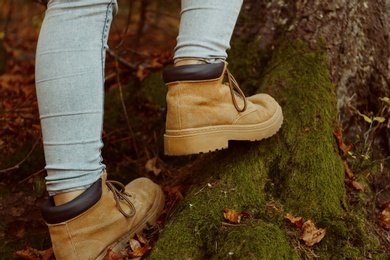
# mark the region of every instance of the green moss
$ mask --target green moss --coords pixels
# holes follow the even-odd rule
[[[150,102],[160,105],[165,105],[166,103],[166,97],[167,89],[164,84],[162,77],[162,72],[160,71],[159,71],[151,73],[148,77],[146,77],[142,83],[142,86],[140,90],[140,95],[145,98]]]
[[[343,180],[344,172],[341,160],[337,154],[333,134],[337,112],[333,90],[334,87],[330,80],[325,54],[320,50],[311,51],[299,41],[277,52],[270,65],[271,70],[269,70],[261,88],[273,92],[275,97],[283,106],[285,121],[280,133],[283,142],[276,146],[273,153],[281,160],[271,168],[270,177],[277,179],[278,189],[274,190],[274,196],[279,197],[289,211],[309,218],[316,217],[320,219],[342,214],[340,203],[343,204],[345,194]]]
[[[263,257],[260,259],[298,259],[295,253],[290,247],[286,233],[273,223],[266,223],[262,221],[255,221],[258,223],[249,223],[245,226],[241,227],[228,227],[221,231],[219,235],[219,241],[215,245],[215,255],[210,259],[236,259],[259,259],[259,255]]]

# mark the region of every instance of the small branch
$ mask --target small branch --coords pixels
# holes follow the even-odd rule
[[[45,169],[42,169],[30,175],[24,179],[18,182],[18,184],[20,184],[29,179],[35,176],[40,174],[41,173],[45,171]]]
[[[130,135],[132,138],[134,149],[137,157],[139,157],[139,155],[137,147],[135,140],[135,136],[130,123],[129,118],[124,101],[123,93],[122,89],[122,85],[120,81],[119,71],[118,60],[118,55],[116,55],[115,66],[116,64],[117,76],[117,83],[118,85],[120,98],[122,106],[126,121],[126,123],[130,133]]]
[[[36,141],[31,149],[25,158],[15,165],[11,167],[1,170],[0,169],[0,173],[4,173],[14,170],[19,169],[22,164],[27,160],[35,149],[35,148],[38,144],[41,139],[41,137],[39,137]]]
[[[248,226],[245,224],[234,224],[225,222],[221,222],[222,227],[223,226],[232,227],[239,227]]]
[[[138,64],[131,63],[120,57],[113,51],[109,49],[108,48],[107,53],[114,58],[119,62],[125,66],[133,70],[136,70],[138,66]]]

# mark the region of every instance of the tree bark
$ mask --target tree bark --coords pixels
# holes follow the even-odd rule
[[[378,236],[374,234],[363,214],[348,203],[343,164],[333,134],[340,123],[350,126],[352,132],[357,128],[356,115],[349,112],[347,98],[355,94],[356,98],[349,101],[357,110],[380,104],[376,97],[389,95],[387,85],[389,81],[388,37],[389,15],[385,13],[388,2],[372,1],[366,3],[357,1],[294,1],[246,1],[237,29],[229,59],[231,70],[247,92],[266,92],[274,96],[283,107],[285,121],[279,133],[269,139],[254,143],[232,142],[228,150],[205,156],[193,173],[194,183],[191,190],[172,215],[153,249],[149,259],[315,259],[347,259],[386,258],[385,249],[381,248]],[[300,238],[302,231],[284,219],[287,214],[313,221],[318,228],[326,228],[326,236],[317,244],[308,247]],[[226,208],[251,215],[238,224],[230,223],[222,216]],[[386,145],[382,135],[378,143],[382,148]],[[362,105],[362,99],[368,103]]]

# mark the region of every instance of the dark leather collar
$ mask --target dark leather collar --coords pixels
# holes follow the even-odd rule
[[[64,222],[78,216],[90,208],[97,203],[100,199],[102,195],[102,180],[101,178],[96,182],[84,192],[75,199],[65,204],[59,206],[55,206],[54,201],[52,197],[45,201],[41,207],[41,213],[43,218],[46,223],[51,224],[56,224]]]
[[[174,67],[167,69],[163,72],[163,78],[165,83],[180,81],[205,80],[215,79],[219,78],[222,74],[226,63],[214,63],[212,64],[204,64],[186,65]]]

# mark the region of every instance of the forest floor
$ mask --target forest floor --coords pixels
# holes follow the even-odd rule
[[[105,83],[106,97],[103,140],[105,144],[103,152],[104,161],[112,178],[126,183],[137,177],[146,176],[162,186],[167,198],[164,214],[159,221],[160,228],[164,225],[165,218],[169,215],[176,204],[182,199],[191,184],[191,169],[200,160],[208,159],[208,155],[181,157],[180,159],[164,156],[162,146],[165,118],[165,89],[161,76],[161,69],[171,63],[176,39],[179,20],[179,7],[177,1],[170,1],[169,10],[159,6],[160,0],[146,7],[145,18],[140,17],[141,8],[136,2],[133,6],[128,30],[126,30],[129,13],[128,2],[123,1],[118,5],[122,8],[115,19],[111,30],[109,42],[110,50],[107,55]],[[14,1],[10,0],[0,3],[0,197],[0,259],[19,259],[14,253],[19,250],[20,257],[27,259],[50,259],[50,251],[43,251],[51,247],[47,228],[40,216],[39,205],[47,198],[44,182],[45,173],[43,148],[37,101],[35,91],[35,52],[39,31],[44,15],[45,7],[31,1]],[[390,181],[390,172],[372,181],[379,193],[381,203],[385,202],[390,196],[387,185]],[[158,228],[144,234],[151,244],[158,236]],[[26,254],[37,254],[35,258]]]

